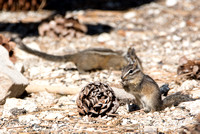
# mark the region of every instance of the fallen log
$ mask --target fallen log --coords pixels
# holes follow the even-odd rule
[[[68,87],[64,86],[42,85],[35,85],[31,84],[26,87],[26,91],[29,93],[34,93],[46,91],[50,93],[55,93],[65,95],[74,95],[78,94],[81,90],[83,88],[76,86],[72,86]],[[133,100],[134,98],[134,96],[128,93],[123,89],[118,88],[114,87],[112,87],[113,90],[116,96],[119,100]]]

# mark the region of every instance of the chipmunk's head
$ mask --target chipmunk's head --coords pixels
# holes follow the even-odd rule
[[[130,64],[123,68],[121,77],[122,81],[126,81],[136,78],[141,71],[138,66],[137,63],[138,62],[134,62]]]

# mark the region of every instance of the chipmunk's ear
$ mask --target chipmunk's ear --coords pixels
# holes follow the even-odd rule
[[[129,47],[128,52],[127,50],[127,55],[131,56],[135,56],[135,51],[134,47]]]
[[[129,48],[126,55],[126,59],[128,60],[129,64],[135,64],[133,63],[137,61],[136,60],[135,49],[133,47],[129,47]]]

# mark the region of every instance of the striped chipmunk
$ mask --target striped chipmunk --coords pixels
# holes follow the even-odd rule
[[[158,84],[149,76],[143,73],[142,68],[141,62],[134,52],[133,53],[134,49],[130,49],[127,54],[127,59],[128,57],[129,64],[123,68],[121,76],[122,84],[122,85],[126,92],[130,93],[131,94],[135,97],[134,101],[136,105],[138,105],[140,109],[143,108],[145,112],[150,112],[159,111],[165,108],[165,107],[174,105],[187,100],[189,99],[183,95],[179,94],[171,95],[162,100],[162,95],[163,93],[165,97],[166,96],[169,89],[167,85],[167,88],[159,88]]]

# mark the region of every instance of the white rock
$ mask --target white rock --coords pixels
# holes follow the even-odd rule
[[[77,73],[73,75],[72,75],[71,79],[75,80],[79,80],[80,79],[80,75]]]
[[[153,115],[159,115],[160,113],[156,111],[156,112],[153,113]]]
[[[136,15],[136,13],[132,11],[130,11],[128,12],[123,15],[124,19],[130,19],[135,17]]]
[[[131,120],[131,123],[134,124],[138,124],[138,121],[136,120]]]
[[[174,6],[179,2],[176,0],[166,0],[166,6],[170,7]]]
[[[180,41],[181,39],[182,38],[176,35],[172,35],[174,36],[172,37],[174,41]]]
[[[173,106],[169,109],[171,110],[175,110],[175,107]]]
[[[179,24],[180,28],[184,28],[186,26],[186,22],[184,21],[183,21]]]
[[[178,91],[181,91],[190,90],[194,88],[199,86],[199,83],[195,80],[187,80],[182,83],[182,84],[178,89]]]
[[[32,77],[36,75],[39,75],[40,73],[41,72],[39,67],[33,67],[29,69],[30,75],[30,77]]]
[[[149,9],[147,12],[148,15],[158,15],[160,12],[160,10],[158,9]]]
[[[52,126],[53,130],[58,130],[58,124],[53,124]]]
[[[166,36],[168,34],[166,32],[162,31],[161,30],[158,34],[160,35],[158,36]]]
[[[97,39],[98,42],[105,42],[111,40],[111,39],[110,35],[106,33],[103,33],[99,35]]]
[[[116,47],[114,46],[116,46],[116,42],[113,40],[111,40],[106,43],[110,46]]]
[[[43,119],[47,120],[51,120],[60,119],[64,117],[61,113],[55,112],[57,113],[48,113],[46,117]]]
[[[32,49],[40,51],[40,48],[38,44],[34,42],[29,43],[27,44],[29,48],[30,47]]]
[[[196,99],[200,98],[200,92],[199,88],[193,88],[192,92],[191,90],[190,92],[191,96]]]
[[[37,105],[32,101],[19,99],[13,98],[7,98],[5,103],[4,106],[3,115],[1,116],[5,117],[8,117],[12,115],[10,112],[11,109],[14,108],[24,109],[29,112],[33,112],[37,110]]]
[[[200,45],[200,41],[198,40],[190,44],[194,47],[199,47]]]
[[[2,46],[0,44],[0,82],[1,80],[0,87],[0,104],[4,104],[5,103],[5,99],[9,97],[18,97],[24,92],[26,87],[28,84],[28,80],[17,70],[13,64],[9,59],[8,51]]]
[[[40,122],[40,120],[38,119],[39,118],[34,115],[21,115],[23,116],[19,116],[18,119],[20,123],[35,123],[39,124]]]
[[[147,115],[149,116],[145,119],[151,120],[154,119],[150,116],[153,116],[153,113],[148,113]]]
[[[50,27],[52,28],[56,27],[56,22],[54,21],[50,21]]]
[[[22,63],[18,62],[14,65],[15,67],[19,72],[23,73],[25,69],[24,70],[24,65]]]
[[[183,103],[179,104],[179,107],[184,107],[188,110],[190,110],[190,113],[195,114],[196,114],[200,113],[200,100],[195,100],[197,101],[181,102]]]
[[[177,29],[177,28],[173,26],[174,27],[172,27],[169,29],[171,33],[175,32]]]
[[[182,45],[185,47],[189,47],[190,45],[190,41],[188,40],[184,40],[186,41],[183,41]]]
[[[157,128],[153,126],[144,126],[144,133],[156,133],[157,132]]]
[[[123,123],[122,121],[121,125],[126,125],[128,123],[128,119],[124,118],[126,119],[123,119]]]
[[[40,95],[36,97],[35,101],[40,104],[37,105],[45,106],[45,107],[53,104],[55,101],[56,96],[53,94],[46,91],[41,92],[37,93]]]
[[[96,129],[94,128],[87,128],[87,131],[94,131]]]

